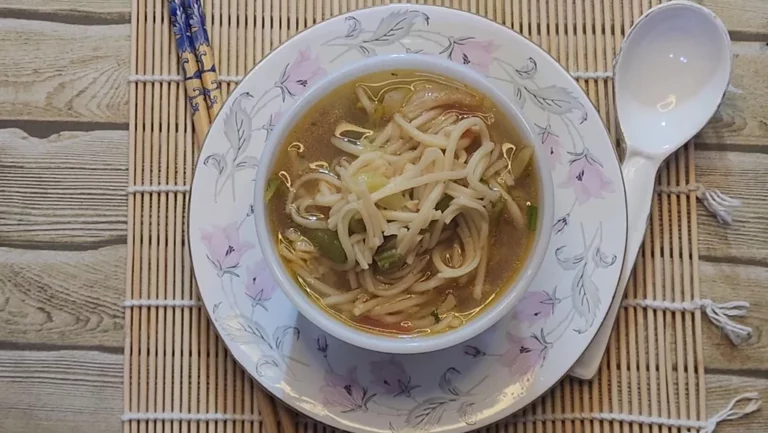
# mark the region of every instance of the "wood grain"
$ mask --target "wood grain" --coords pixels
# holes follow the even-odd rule
[[[702,262],[700,268],[702,297],[721,302],[740,300],[751,303],[747,316],[734,319],[739,323],[752,327],[754,331],[752,339],[745,345],[735,349],[731,342],[715,327],[707,323],[703,332],[706,367],[710,369],[747,372],[759,370],[765,371],[767,379],[766,359],[768,359],[768,342],[763,336],[763,331],[768,328],[768,303],[765,302],[766,286],[768,279],[768,268],[755,266]],[[738,355],[738,362],[734,362],[734,355]]]
[[[751,40],[768,41],[768,10],[766,10],[764,0],[699,0],[697,2],[712,10],[721,18],[731,34],[732,40]]]
[[[768,14],[765,10],[763,0],[699,0],[698,2],[714,11],[724,22],[731,32],[734,40],[762,38],[768,41]],[[62,16],[86,14],[91,15],[101,15],[117,13],[129,16],[131,5],[130,0],[58,0],[54,1],[44,0],[5,0],[0,7],[0,14],[4,11],[35,11],[54,12]],[[503,10],[499,10],[497,14],[502,15]]]
[[[121,349],[124,341],[122,310],[119,305],[123,300],[125,274],[126,248],[124,244],[90,251],[69,252],[25,250],[0,248],[0,343],[20,343],[25,346],[32,345],[101,346]]]
[[[739,150],[768,153],[768,106],[764,102],[768,97],[768,77],[764,72],[768,67],[768,47],[765,43],[745,42],[732,43],[732,49],[734,54],[732,67],[731,88],[725,95],[724,101],[717,112],[696,140],[697,150]]]
[[[108,244],[124,244],[126,235],[127,206],[125,191],[127,184],[127,153],[128,131],[66,132],[43,139],[29,137],[26,133],[16,129],[0,130],[0,204],[0,246],[49,247],[79,249]]]
[[[0,57],[4,62],[0,72],[0,94],[6,103],[0,105],[0,119],[35,119],[102,122],[126,122],[128,110],[128,85],[127,81],[130,43],[130,25],[89,26],[7,19],[0,19]]]
[[[711,188],[716,188],[724,193],[743,201],[743,206],[734,211],[734,223],[730,226],[722,226],[700,203],[698,207],[699,238],[700,254],[704,260],[748,263],[755,264],[768,264],[768,232],[765,228],[765,216],[768,211],[768,155],[750,153],[696,150],[697,181]]]
[[[104,14],[117,12],[130,14],[131,8],[131,0],[58,0],[54,1],[46,0],[4,0],[0,8],[0,12],[4,10],[14,10],[54,12],[62,15],[72,13]]]
[[[123,24],[130,22],[130,0],[97,0],[75,1],[65,0],[49,1],[33,0],[29,1],[17,0],[5,0],[0,6],[0,18],[6,18],[54,22],[71,24],[86,25]]]
[[[712,416],[725,408],[733,398],[747,392],[759,392],[764,399],[768,393],[768,378],[761,378],[737,376],[714,374],[706,374],[708,416]],[[768,410],[762,409],[750,415],[737,420],[723,422],[717,426],[717,433],[764,433],[768,424]]]
[[[122,355],[85,351],[0,351],[0,431],[10,433],[80,433],[87,432],[116,433],[121,431],[120,416],[122,408]]]

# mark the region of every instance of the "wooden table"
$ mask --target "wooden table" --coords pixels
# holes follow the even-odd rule
[[[0,1],[0,187],[0,432],[68,433],[119,432],[123,402],[123,313],[119,305],[124,298],[126,251],[126,204],[128,128],[128,87],[131,7],[130,0],[4,0]],[[699,205],[701,296],[718,300],[746,300],[753,303],[745,322],[757,331],[751,344],[737,350],[711,326],[704,326],[708,412],[718,412],[731,398],[747,390],[768,391],[768,340],[760,337],[767,325],[768,237],[765,215],[768,210],[768,4],[765,0],[705,0],[701,2],[719,14],[731,31],[735,56],[732,89],[715,118],[697,140],[696,166],[698,181],[744,200],[745,206],[737,212],[735,227],[723,228]],[[768,409],[738,421],[724,424],[717,432],[757,433],[766,431]]]

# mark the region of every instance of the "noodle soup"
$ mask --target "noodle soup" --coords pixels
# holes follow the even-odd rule
[[[538,175],[533,159],[534,151],[487,96],[445,77],[411,70],[395,70],[362,76],[329,92],[296,121],[278,149],[264,192],[269,229],[280,258],[297,283],[326,312],[356,328],[379,334],[406,336],[436,334],[462,326],[504,293],[524,268],[536,236],[539,204]]]

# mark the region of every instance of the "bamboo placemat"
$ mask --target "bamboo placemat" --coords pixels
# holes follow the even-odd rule
[[[129,199],[127,299],[190,300],[175,307],[129,305],[126,309],[125,396],[126,432],[272,432],[277,418],[273,409],[259,416],[257,407],[275,407],[271,398],[255,391],[260,387],[239,368],[221,342],[202,308],[194,305],[198,298],[186,244],[187,188],[151,193],[151,185],[190,185],[196,155],[191,120],[182,83],[171,79],[144,79],[131,82],[130,155],[130,182]],[[706,409],[700,312],[674,312],[632,307],[622,309],[598,376],[589,382],[568,378],[517,417],[491,427],[485,431],[546,432],[666,432],[680,429],[579,415],[594,412],[704,421]],[[615,55],[631,23],[658,0],[456,0],[428,2],[468,10],[509,26],[544,48],[576,75],[616,140],[618,129],[610,70]],[[338,14],[380,3],[369,0],[207,0],[204,7],[225,97],[234,88],[235,82],[269,51],[300,30]],[[627,298],[679,302],[699,299],[696,199],[694,191],[681,195],[658,193],[653,203],[651,225],[627,292]],[[176,76],[179,70],[165,0],[133,0],[131,73],[137,76]],[[659,186],[684,186],[695,183],[694,147],[692,142],[661,167]],[[300,431],[324,432],[330,429],[282,410],[283,428],[293,424]]]

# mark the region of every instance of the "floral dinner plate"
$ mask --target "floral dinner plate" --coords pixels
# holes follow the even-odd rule
[[[213,124],[198,161],[192,188],[189,229],[191,254],[202,299],[220,335],[239,363],[269,391],[305,415],[344,430],[368,432],[411,431],[464,432],[501,419],[523,408],[558,382],[578,359],[596,333],[614,295],[626,243],[626,202],[620,168],[611,141],[594,107],[575,82],[550,56],[515,32],[480,17],[441,7],[394,5],[362,10],[328,20],[297,35],[258,64],[234,91]],[[521,107],[536,127],[536,145],[545,147],[556,193],[554,228],[546,258],[536,279],[514,312],[486,332],[460,346],[428,354],[395,356],[358,349],[328,336],[298,314],[274,282],[257,244],[253,210],[253,180],[265,142],[280,117],[313,85],[331,71],[369,56],[407,52],[442,56],[483,73]]]

